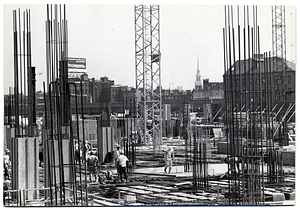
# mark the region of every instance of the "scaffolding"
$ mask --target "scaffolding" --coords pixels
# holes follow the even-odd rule
[[[141,143],[148,143],[152,141],[154,150],[155,152],[161,143],[162,119],[161,77],[160,61],[161,57],[160,50],[160,33],[159,10],[159,5],[139,5],[135,7],[135,58],[136,80],[136,101],[137,117],[138,121],[137,130],[141,139]]]

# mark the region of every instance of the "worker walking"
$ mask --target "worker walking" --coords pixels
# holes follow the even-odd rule
[[[91,183],[92,181],[92,175],[96,176],[95,177],[95,181],[97,181],[96,168],[98,164],[98,159],[96,155],[95,156],[94,152],[90,152],[88,157],[87,160],[87,168],[89,173],[90,181]]]
[[[164,171],[166,174],[167,172],[168,167],[169,169],[168,173],[170,173],[172,168],[172,158],[174,158],[174,151],[172,147],[168,147],[165,151],[164,158],[165,162],[165,166]]]
[[[124,175],[125,181],[126,183],[128,180],[126,169],[127,163],[129,161],[127,157],[125,156],[123,151],[121,149],[120,154],[120,155],[117,160],[117,165],[119,168],[119,177],[121,182],[123,182],[122,176]]]

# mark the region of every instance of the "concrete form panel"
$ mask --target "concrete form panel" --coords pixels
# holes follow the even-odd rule
[[[39,172],[38,165],[38,140],[34,136],[29,138],[18,138],[12,139],[13,150],[11,154],[14,163],[12,169],[12,175],[13,189],[15,190],[37,189],[38,187]],[[24,191],[26,196],[24,199],[34,199],[36,193],[32,190]]]
[[[108,152],[112,152],[114,149],[114,143],[113,145],[114,139],[114,129],[110,127],[98,127],[98,137],[97,141],[98,151],[98,157],[100,162],[103,162],[105,159],[105,157]]]

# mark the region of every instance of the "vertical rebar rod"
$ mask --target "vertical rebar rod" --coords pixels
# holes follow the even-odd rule
[[[49,195],[50,199],[50,204],[52,207],[53,201],[53,197],[52,187],[53,185],[52,180],[50,167],[49,167],[51,163],[51,157],[49,141],[48,137],[48,129],[49,129],[47,113],[48,113],[47,104],[47,99],[45,86],[45,82],[43,82],[44,100],[44,110],[45,108],[44,117],[44,126],[45,134],[47,138],[43,140],[43,145],[45,145],[44,150],[44,156],[47,161],[48,165],[48,168],[45,168],[45,177],[48,177],[49,181],[49,191],[50,191]],[[48,187],[48,186],[44,186],[44,187]]]
[[[88,198],[87,194],[88,196],[87,181],[87,171],[86,154],[86,148],[85,144],[86,146],[85,135],[84,122],[83,101],[83,89],[82,80],[80,80],[80,88],[81,96],[80,94],[81,98],[81,106],[82,122],[82,133],[84,149],[83,148],[83,153],[85,164],[84,163],[85,177],[85,190],[86,188],[85,196],[86,194],[85,199],[86,205],[88,205]]]
[[[78,159],[79,171],[79,180],[80,188],[82,185],[82,175],[81,171],[82,169],[80,153],[80,142],[79,137],[80,139],[79,122],[79,115],[78,104],[77,93],[78,93],[76,84],[74,83],[69,82],[69,85],[73,85],[74,86],[75,96],[74,94],[75,100],[75,104],[76,122],[76,128],[78,149],[79,155]],[[83,200],[83,193],[82,188],[80,191],[81,205],[84,205]],[[76,175],[75,177],[75,183],[76,181]],[[84,146],[85,148],[85,145]],[[77,196],[77,193],[76,194]]]

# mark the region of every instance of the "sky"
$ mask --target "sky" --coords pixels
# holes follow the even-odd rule
[[[166,89],[179,87],[192,90],[195,82],[197,67],[197,58],[199,55],[199,65],[202,79],[208,78],[213,82],[221,82],[224,70],[223,45],[222,31],[224,26],[224,4],[202,5],[188,1],[182,1],[176,4],[160,4],[160,29],[161,63],[161,74],[162,88]],[[104,2],[103,4],[95,4],[87,2],[89,4],[66,3],[68,27],[68,37],[69,57],[86,58],[86,69],[90,78],[99,78],[105,76],[115,81],[115,84],[125,85],[135,87],[135,42],[134,3],[129,2],[116,4]],[[41,4],[32,3],[24,5],[20,4],[5,4],[4,9],[4,67],[4,75],[3,92],[8,94],[8,87],[13,85],[13,66],[12,11],[19,8],[23,11],[29,8],[31,13],[32,51],[32,65],[36,67],[37,81],[37,89],[41,91],[43,82],[46,81],[46,40],[45,36],[46,2],[41,1]],[[272,51],[272,20],[271,5],[258,5],[258,24],[261,30],[261,52]],[[295,51],[295,26],[295,7],[286,5],[286,36],[287,60],[296,62]]]

